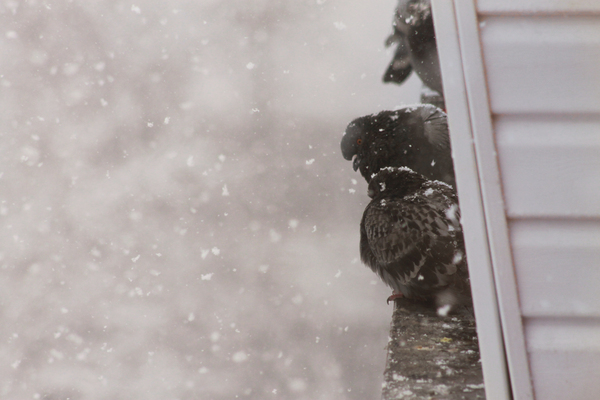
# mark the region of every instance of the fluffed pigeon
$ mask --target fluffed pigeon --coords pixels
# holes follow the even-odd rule
[[[470,305],[471,297],[464,243],[460,221],[460,213],[455,192],[452,187],[442,182],[428,180],[423,176],[407,168],[391,168],[383,168],[374,176],[369,185],[369,195],[372,199],[365,209],[360,226],[360,253],[362,261],[374,271],[395,293],[389,298],[402,297],[419,300],[434,300],[438,308],[447,310],[457,305]]]

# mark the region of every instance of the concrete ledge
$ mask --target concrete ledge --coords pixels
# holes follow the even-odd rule
[[[393,313],[382,394],[382,400],[403,399],[445,399],[449,400],[462,399],[485,399],[485,395],[475,323],[472,314],[465,309],[457,314],[445,316],[438,316],[433,306],[404,299],[397,299]]]

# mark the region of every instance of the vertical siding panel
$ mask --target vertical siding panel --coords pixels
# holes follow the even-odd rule
[[[474,143],[476,151],[480,182],[484,204],[487,228],[498,296],[505,344],[514,400],[533,399],[532,386],[524,338],[524,334],[512,260],[508,231],[496,154],[485,72],[479,36],[479,22],[477,18],[474,1],[456,1],[456,11],[469,105],[474,135]]]
[[[472,144],[473,139],[457,29],[452,1],[443,0],[439,1],[433,0],[432,5],[440,60],[442,65],[443,81],[446,104],[448,112],[455,172],[457,179],[457,188],[460,198],[466,249],[468,254],[478,336],[487,400],[509,400],[510,391],[501,326],[488,241],[475,154]]]
[[[460,1],[454,3],[454,10],[445,9],[445,13],[441,11],[448,3],[443,1],[434,1],[433,6],[446,98],[454,156],[457,163],[463,162],[458,156],[458,145],[463,145],[466,153],[475,150],[477,166],[471,166],[478,172],[474,177],[479,188],[478,196],[482,196],[483,210],[476,210],[465,207],[465,187],[469,187],[468,177],[461,178],[460,165],[457,170],[457,184],[461,202],[463,221],[471,212],[473,220],[479,218],[486,227],[489,249],[494,271],[494,281],[500,308],[501,321],[513,395],[515,399],[533,399],[527,356],[515,282],[505,217],[497,162],[485,81],[474,1]],[[445,35],[438,31],[439,21],[452,12],[455,11],[461,59],[444,59],[445,43]],[[464,86],[457,88],[462,91],[466,90],[466,98],[462,99],[449,87],[459,75],[453,72],[457,65],[464,71]],[[453,109],[453,104],[462,111],[462,107],[468,106],[469,121],[466,126],[459,126],[454,118],[457,114]],[[462,128],[472,130],[475,149],[470,141],[462,142],[456,141],[466,133],[457,130]],[[466,247],[472,264],[470,249]],[[476,308],[476,318],[481,322]],[[468,236],[468,225],[464,233]],[[486,394],[492,393],[489,389]]]

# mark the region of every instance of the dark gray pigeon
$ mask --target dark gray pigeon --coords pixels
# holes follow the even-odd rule
[[[369,185],[369,195],[372,199],[364,211],[360,227],[360,253],[362,261],[368,266],[389,286],[393,289],[393,294],[388,300],[398,297],[403,297],[423,301],[434,300],[440,312],[447,311],[455,305],[469,305],[471,296],[462,231],[460,223],[460,213],[455,192],[452,187],[441,182],[428,180],[423,176],[407,168],[390,168],[383,168],[374,176]]]
[[[410,74],[413,69],[425,85],[443,95],[440,67],[436,43],[430,0],[399,0],[393,24],[394,33],[386,40],[386,46],[397,44],[395,55],[384,75],[383,81],[401,84]]]
[[[442,181],[455,187],[455,182],[447,120],[447,116],[441,109],[429,104],[420,104],[391,111],[383,111],[375,115],[369,115],[355,119],[349,124],[341,141],[341,149],[343,157],[348,160],[353,160],[353,170],[360,169],[361,174],[369,183],[372,175],[385,167],[400,167],[405,166],[423,175],[428,179]]]

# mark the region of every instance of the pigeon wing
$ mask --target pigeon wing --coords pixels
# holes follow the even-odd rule
[[[392,82],[398,84],[403,83],[411,73],[413,68],[411,62],[410,48],[403,35],[396,33],[387,38],[386,45],[390,45],[395,42],[397,45],[393,58],[384,74],[383,79],[384,83]]]
[[[412,297],[411,292],[420,297],[426,297],[431,290],[448,284],[448,276],[456,273],[456,266],[452,264],[455,241],[443,211],[427,203],[387,200],[372,201],[365,213],[362,224],[361,253],[364,262],[368,265],[390,286],[396,290],[400,289],[408,297]],[[362,250],[368,246],[368,251]]]
[[[427,140],[434,146],[439,149],[443,149],[450,153],[450,142],[447,115],[440,109],[432,105],[427,106],[419,109],[423,123],[424,134]]]

